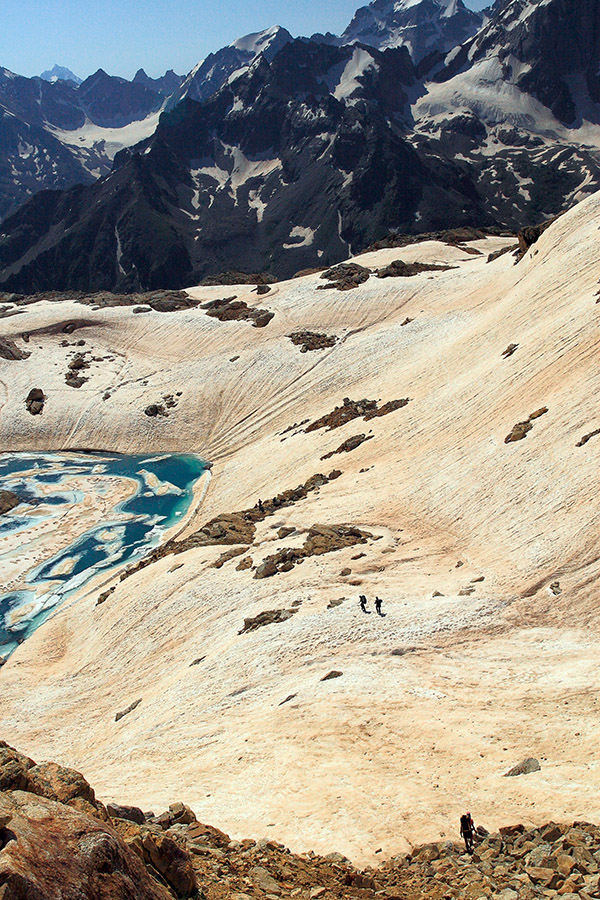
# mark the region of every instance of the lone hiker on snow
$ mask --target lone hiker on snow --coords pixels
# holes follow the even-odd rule
[[[460,821],[460,835],[464,838],[466,851],[470,854],[473,852],[474,832],[474,823],[470,812],[462,815]]]

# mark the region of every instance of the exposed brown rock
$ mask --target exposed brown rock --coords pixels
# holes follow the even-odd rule
[[[383,417],[397,410],[405,407],[410,402],[409,398],[403,398],[396,400],[387,402],[379,408],[372,409],[368,410],[363,419],[367,421],[377,417]]]
[[[378,278],[398,277],[411,277],[429,271],[445,271],[456,268],[456,266],[432,264],[414,263],[406,263],[400,259],[393,261],[388,265],[378,270],[377,275]]]
[[[46,798],[19,791],[0,793],[0,817],[7,821],[9,831],[14,837],[6,843],[0,854],[0,890],[3,900],[74,900],[78,898],[97,898],[101,900],[171,900],[172,895],[152,878],[137,855],[121,841],[112,826],[70,807]]]
[[[117,722],[125,716],[136,709],[141,703],[142,699],[140,698],[130,704],[127,708],[120,712],[117,712],[115,716],[115,722]]]
[[[337,551],[347,547],[365,543],[372,535],[352,526],[338,525],[313,525],[309,530],[303,546],[299,548],[285,548],[272,555],[268,556],[257,569],[254,577],[258,579],[272,576],[289,571],[296,565],[310,557]]]
[[[576,445],[578,447],[582,447],[590,440],[594,437],[600,435],[600,428],[599,428],[583,436],[580,440]]]
[[[514,244],[502,248],[489,254],[487,259],[487,263],[491,263],[502,256],[508,253],[516,253],[520,251],[519,244]]]
[[[508,358],[514,354],[518,348],[519,345],[511,342],[503,352],[502,355],[503,358]]]
[[[300,346],[302,353],[330,348],[334,346],[337,340],[336,335],[329,335],[307,331],[302,331],[293,333],[288,336],[294,345]]]
[[[38,415],[42,413],[45,401],[45,396],[41,388],[32,388],[30,391],[26,399],[25,404],[28,411],[32,415]]]
[[[16,361],[19,360],[23,360],[29,357],[31,353],[19,349],[13,340],[8,338],[0,337],[0,357],[6,360]]]
[[[524,760],[509,770],[505,775],[505,777],[514,777],[539,771],[541,768],[538,760],[532,757],[531,757]]]
[[[82,386],[85,382],[89,380],[87,377],[80,375],[81,371],[89,368],[90,364],[83,353],[76,353],[73,359],[68,364],[68,370],[65,376],[65,383],[71,387],[78,388]]]
[[[343,672],[336,670],[332,670],[325,675],[321,679],[322,682],[342,677]]]
[[[328,453],[321,457],[321,460],[326,460],[337,454],[345,452],[351,452],[359,447],[363,443],[373,438],[373,435],[360,434],[350,437],[345,441],[335,450]]]
[[[253,617],[245,618],[243,628],[237,633],[242,634],[256,630],[267,625],[284,622],[293,616],[298,611],[297,607],[293,609],[284,609],[266,610]]]
[[[524,227],[517,235],[520,258],[522,258],[530,247],[537,242],[543,233],[562,215],[560,214],[537,225]]]
[[[524,439],[528,433],[532,430],[534,420],[546,414],[549,410],[545,407],[543,407],[530,414],[528,420],[522,422],[516,423],[510,433],[505,439],[505,443],[509,443],[518,441]]]
[[[206,314],[223,322],[228,321],[241,321],[246,320],[250,321],[253,327],[265,327],[271,320],[274,316],[274,313],[261,309],[255,309],[250,307],[243,301],[237,300],[236,296],[212,301],[202,304],[202,309],[206,310]]]
[[[72,806],[89,815],[95,816],[106,821],[108,816],[102,804],[97,801],[93,790],[87,781],[79,772],[50,762],[36,765],[34,761],[12,748],[4,742],[0,740],[0,792],[19,790],[42,796],[54,801]]]
[[[321,266],[319,267],[309,267],[301,270],[295,273],[292,277],[295,279],[322,272],[328,267],[324,266]]]
[[[372,418],[386,415],[405,406],[410,402],[408,398],[388,402],[379,409],[377,401],[365,399],[354,401],[344,397],[342,406],[333,408],[334,410],[307,426],[304,432],[308,433],[321,428],[327,428],[331,430],[342,426],[356,418],[363,417],[366,422]]]
[[[361,252],[367,253],[382,249],[388,249],[404,247],[428,241],[437,241],[466,250],[462,245],[467,242],[485,239],[488,235],[512,237],[512,233],[498,228],[483,230],[467,226],[444,231],[428,232],[415,235],[391,233],[384,238],[375,242]]]
[[[263,521],[267,517],[305,498],[309,493],[338,478],[342,474],[340,470],[332,470],[329,475],[317,474],[311,477],[303,484],[293,489],[289,489],[268,500],[262,501],[262,510],[258,502],[254,507],[238,512],[221,514],[208,522],[196,532],[183,540],[172,539],[164,543],[135,565],[121,574],[120,579],[122,581],[141,569],[167,555],[181,553],[198,546],[205,546],[237,544],[251,545],[254,540],[257,522]]]
[[[118,818],[134,822],[141,825],[145,823],[144,813],[137,807],[129,806],[125,806],[115,803],[108,803],[106,807],[108,815],[112,818]]]
[[[599,896],[600,827],[587,822],[550,823],[527,830],[522,824],[504,827],[491,835],[481,824],[476,828],[474,853],[468,856],[461,843],[449,840],[414,847],[409,854],[396,855],[378,867],[355,868],[341,853],[295,855],[274,839],[232,841],[226,833],[197,821],[192,809],[180,802],[171,804],[167,811],[145,821],[134,822],[119,816],[106,823],[61,803],[13,787],[0,791],[0,899],[5,900],[165,900],[185,897],[212,900],[245,900],[250,897],[303,897],[309,900],[378,900],[440,900],[444,898],[526,900],[555,895],[569,900]],[[34,762],[0,744],[0,759],[14,763],[12,785],[18,777],[27,779]],[[325,681],[343,676],[340,670],[332,670],[320,680]],[[280,708],[297,697],[294,692],[278,704]],[[394,655],[416,651],[419,647],[406,647]],[[119,814],[124,807],[110,807]]]
[[[321,278],[332,282],[326,285],[320,285],[317,289],[337,289],[341,291],[345,291],[350,290],[367,281],[371,274],[370,270],[356,263],[343,263],[326,270],[322,273]]]
[[[249,548],[246,545],[241,547],[234,547],[220,555],[216,561],[212,564],[212,568],[219,569],[228,561],[247,552]]]
[[[21,502],[18,496],[14,492],[6,490],[0,490],[0,515],[4,514],[18,506]]]

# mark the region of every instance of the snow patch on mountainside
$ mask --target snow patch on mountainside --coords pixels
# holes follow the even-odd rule
[[[117,152],[126,147],[130,147],[151,136],[156,129],[161,112],[157,111],[142,120],[136,121],[122,127],[107,128],[95,124],[88,119],[82,127],[76,130],[69,131],[48,126],[47,130],[62,143],[77,154],[79,150],[94,150],[104,159],[112,162]]]
[[[295,249],[312,245],[314,241],[315,234],[315,230],[309,227],[295,226],[291,229],[289,236],[290,240],[293,240],[293,243],[283,243],[283,249]]]
[[[600,149],[600,125],[584,120],[577,129],[568,129],[556,119],[550,110],[531,95],[519,89],[516,82],[521,75],[528,71],[528,66],[512,56],[502,62],[494,55],[476,62],[467,71],[459,73],[447,82],[439,83],[431,82],[427,84],[427,92],[412,105],[413,116],[417,122],[444,120],[456,113],[471,112],[488,125],[509,124],[522,128],[545,139],[558,140],[589,145]],[[497,148],[492,147],[489,152],[496,152]],[[507,76],[509,67],[513,74]]]
[[[377,68],[374,58],[368,51],[362,48],[356,48],[351,58],[345,66],[337,83],[332,83],[328,79],[328,86],[334,97],[338,100],[347,100],[360,87],[360,83],[358,79],[365,75],[367,71]]]

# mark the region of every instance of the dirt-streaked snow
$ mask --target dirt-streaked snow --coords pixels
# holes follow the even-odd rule
[[[116,576],[59,611],[16,651],[1,671],[0,734],[34,758],[48,758],[83,771],[102,797],[161,811],[178,797],[192,804],[199,818],[236,836],[273,837],[297,850],[340,851],[360,862],[405,850],[411,841],[457,837],[458,815],[466,807],[489,829],[509,823],[600,817],[597,748],[599,628],[600,436],[575,446],[598,427],[598,236],[600,196],[595,195],[556,221],[516,266],[510,253],[488,263],[487,255],[512,241],[493,237],[469,245],[481,255],[433,241],[356,257],[363,266],[380,267],[398,258],[454,266],[408,278],[375,278],[350,291],[323,290],[319,273],[281,283],[259,298],[253,285],[195,287],[190,294],[204,301],[230,295],[275,313],[267,328],[253,329],[247,321],[219,322],[201,310],[135,315],[130,308],[94,309],[69,302],[38,302],[4,321],[3,333],[31,351],[28,360],[3,362],[0,431],[3,449],[89,447],[128,451],[194,450],[213,462],[213,477],[203,502],[185,524],[189,534],[218,514],[248,508],[319,473],[340,469],[342,476],[258,524],[255,540],[244,552],[256,565],[281,548],[301,546],[312,524],[352,524],[373,535],[365,545],[308,559],[288,572],[261,581],[234,560],[213,568],[225,547],[198,548],[161,560],[121,582]],[[383,417],[307,433],[291,425],[327,414],[344,399],[411,400],[407,406]],[[69,348],[61,347],[63,333],[33,332],[78,318],[89,321],[78,333],[93,356],[86,383],[77,391],[64,383]],[[244,618],[297,603],[300,611],[286,622],[240,636]],[[337,336],[335,347],[303,354],[288,338],[300,329]],[[147,418],[144,407],[177,390],[183,393],[167,417]],[[516,779],[502,777],[511,766],[530,755],[540,759],[542,771]],[[31,417],[23,403],[32,385],[40,385],[47,397],[42,416]],[[504,443],[513,426],[545,407],[524,440]],[[360,432],[373,437],[352,452],[321,458]],[[140,707],[116,724],[115,713],[140,698]],[[116,591],[99,607],[97,593],[114,584]],[[358,593],[368,595],[370,616],[359,611]],[[384,619],[372,611],[375,594],[383,598]],[[329,682],[320,680],[334,668],[344,675]],[[519,344],[515,354],[502,358],[510,343]],[[282,525],[296,530],[280,538]]]

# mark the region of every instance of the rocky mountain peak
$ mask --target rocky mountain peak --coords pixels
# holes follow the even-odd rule
[[[359,9],[342,37],[342,41],[348,43],[358,41],[382,49],[392,47],[407,46],[415,63],[436,51],[446,52],[474,35],[483,23],[483,15],[467,9],[462,0],[374,0],[369,5]]]
[[[293,40],[291,34],[282,26],[273,26],[263,31],[249,34],[237,39],[229,45],[209,55],[194,68],[171,98],[168,105],[170,109],[184,98],[200,101],[205,100],[217,91],[235,74],[240,73],[262,54],[269,62],[289,42]]]
[[[77,76],[69,69],[55,64],[52,68],[41,73],[40,77],[45,81],[54,82],[61,80],[72,82],[77,85],[82,83],[82,79]]]

